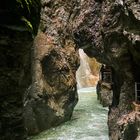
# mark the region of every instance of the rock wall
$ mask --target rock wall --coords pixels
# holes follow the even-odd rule
[[[97,85],[97,90],[96,88],[97,92],[97,98],[103,106],[103,107],[107,107],[111,105],[112,103],[113,92],[112,89],[112,84],[105,82],[100,80]]]
[[[27,91],[24,102],[24,109],[25,125],[29,135],[37,134],[41,131],[57,125],[70,119],[72,115],[73,110],[78,100],[76,84],[76,70],[78,69],[79,65],[78,50],[77,52],[76,46],[72,38],[71,33],[70,27],[71,21],[71,13],[73,9],[70,8],[77,4],[75,1],[51,0],[42,1],[41,2],[42,7],[41,12],[41,19],[39,31],[37,36],[34,42],[32,64],[32,84]]]
[[[138,70],[140,68],[138,63],[139,59],[140,49],[139,51],[140,37],[139,35],[140,31],[140,14],[139,10],[140,6],[140,1],[131,0],[114,0],[110,1],[106,0],[89,0],[85,1],[81,1],[79,13],[77,14],[73,23],[73,33],[75,37],[75,40],[79,47],[84,49],[87,54],[92,57],[96,57],[96,59],[102,63],[112,66],[113,72],[113,101],[110,107],[108,122],[109,128],[109,135],[111,140],[126,139],[123,132],[124,128],[123,125],[121,130],[116,121],[119,121],[122,115],[128,115],[132,110],[131,104],[134,99],[134,83],[135,81],[139,82],[140,79]],[[139,135],[135,131],[136,136],[134,138],[130,133],[131,137],[127,137],[127,140],[134,139]],[[129,126],[129,132],[132,130]],[[140,125],[137,125],[139,129]]]
[[[112,104],[113,92],[113,85],[114,87],[112,80],[113,80],[112,77],[113,77],[112,74],[112,68],[109,66],[104,65],[106,64],[102,64],[99,74],[99,79],[98,83],[96,87],[97,93],[97,98],[103,106],[104,107],[110,106]]]
[[[31,81],[31,73],[30,69],[31,59],[30,61],[31,53],[31,49],[33,42],[33,37],[37,31],[39,21],[40,9],[40,4],[39,0],[33,1],[31,0],[32,3],[28,3],[28,5],[23,1],[11,1],[5,0],[0,2],[0,19],[1,17],[0,24],[0,140],[22,140],[26,138],[26,131],[24,126],[23,111],[23,96],[26,88],[30,85]]]
[[[0,61],[0,93],[1,99],[0,110],[0,135],[1,139],[18,139],[22,140],[24,136],[24,128],[22,112],[23,105],[22,102],[22,96],[27,86],[26,94],[24,97],[24,111],[25,123],[28,134],[35,134],[42,130],[58,124],[69,119],[72,114],[72,111],[77,101],[75,73],[79,65],[78,55],[76,49],[78,47],[84,49],[88,56],[94,57],[100,62],[112,66],[113,84],[113,100],[109,110],[109,116],[108,120],[110,140],[126,139],[128,140],[139,139],[139,134],[138,130],[140,126],[136,111],[134,114],[133,125],[128,121],[131,119],[126,119],[126,123],[123,122],[119,123],[124,118],[130,118],[133,109],[131,105],[134,100],[134,81],[140,82],[140,70],[139,57],[140,51],[139,47],[140,43],[140,0],[76,0],[41,0],[41,19],[39,32],[34,43],[32,62],[32,84],[29,86],[31,80],[30,67],[30,50],[33,40],[32,38],[38,30],[40,7],[39,1],[24,0],[10,1],[6,0],[1,2],[0,7],[0,15],[2,20],[0,20],[0,57],[2,61]]]

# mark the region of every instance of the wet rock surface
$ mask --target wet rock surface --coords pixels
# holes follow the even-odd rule
[[[26,32],[20,32],[12,31],[8,29],[2,29],[0,33],[1,34],[0,43],[0,59],[1,57],[0,66],[0,117],[0,121],[1,125],[0,130],[0,139],[3,140],[16,140],[20,138],[22,140],[24,137],[25,133],[23,115],[22,117],[23,111],[23,102],[22,98],[24,94],[26,88],[27,88],[31,81],[30,70],[30,50],[32,42],[31,35]]]
[[[111,107],[110,105],[109,118],[109,131],[110,139],[114,140],[118,140],[122,137],[124,138],[120,132],[120,128],[117,125],[115,120],[119,120],[124,113],[126,115],[133,110],[132,109],[131,105],[134,98],[134,81],[139,82],[140,80],[138,71],[140,68],[138,63],[139,59],[138,55],[140,52],[139,48],[140,38],[140,19],[139,21],[140,13],[137,7],[140,7],[140,1],[133,1],[128,0],[120,1],[116,0],[110,1],[97,1],[91,0],[93,1],[81,1],[79,13],[77,15],[73,23],[73,31],[75,38],[75,40],[79,46],[79,47],[84,49],[84,50],[89,56],[94,57],[100,62],[112,66],[113,84],[113,99]]]
[[[31,55],[31,49],[33,42],[33,37],[37,31],[37,27],[39,22],[39,18],[40,8],[38,0],[28,5],[28,8],[32,11],[29,12],[25,3],[21,7],[21,3],[14,1],[10,1],[6,0],[0,2],[0,19],[1,17],[0,24],[0,140],[21,140],[26,139],[26,131],[24,126],[23,111],[23,96],[26,89],[31,83],[31,65],[30,67],[31,61],[30,59]],[[33,22],[31,16],[34,16],[34,20]],[[31,23],[28,25],[25,23]]]
[[[37,32],[37,28],[39,21],[39,9],[38,4],[32,7],[30,2],[31,9],[24,3],[26,11],[20,4],[18,10],[14,7],[14,3],[10,3],[6,0],[4,4],[0,5],[1,10],[0,14],[3,20],[0,21],[0,32],[1,36],[0,41],[0,56],[1,60],[0,68],[1,72],[0,79],[0,94],[1,98],[0,127],[2,139],[18,139],[20,134],[20,139],[22,139],[24,130],[22,113],[22,96],[26,87],[28,89],[24,98],[24,111],[25,123],[28,134],[35,134],[45,129],[58,124],[69,119],[77,100],[75,73],[79,65],[79,61],[76,47],[83,48],[87,55],[91,57],[95,57],[99,62],[112,66],[113,98],[109,111],[108,123],[110,139],[112,140],[125,139],[130,140],[137,138],[139,140],[139,132],[135,129],[140,129],[139,121],[134,120],[132,127],[128,124],[127,123],[128,129],[124,129],[122,122],[121,127],[116,123],[121,120],[123,115],[129,116],[133,109],[131,105],[134,100],[134,82],[140,82],[140,63],[139,50],[140,42],[140,0],[114,0],[110,1],[106,0],[83,0],[79,1],[69,0],[41,0],[41,19],[39,32],[34,45],[32,61],[32,83],[30,87],[29,85],[31,77],[30,72],[30,61],[28,61],[30,57],[30,49],[32,45],[32,34]],[[7,2],[9,7],[10,11],[5,10]],[[17,17],[12,17],[16,14],[19,20],[13,20]],[[12,15],[9,19],[9,14],[13,9]],[[134,131],[128,136],[128,132],[132,132],[132,128]],[[29,10],[33,14],[29,15]],[[17,12],[21,8],[21,12]],[[16,21],[17,25],[12,21]],[[136,138],[133,137],[133,132]],[[61,60],[62,65],[59,64]],[[35,19],[36,15],[38,20]],[[37,11],[33,9],[38,9]]]
[[[120,132],[123,140],[139,140],[140,138],[140,134],[139,136],[140,132],[139,128],[140,122],[140,112],[138,112],[134,111],[126,115],[123,115],[117,123],[121,131]]]
[[[70,29],[69,29],[71,17],[70,16],[73,9],[69,9],[77,2],[69,1],[71,2],[65,1],[59,1],[55,0],[53,1],[42,1],[41,17],[40,28],[37,36],[34,42],[32,64],[32,70],[33,74],[32,79],[32,84],[30,88],[26,93],[24,104],[25,105],[24,109],[25,125],[29,135],[37,134],[41,131],[49,128],[53,126],[56,126],[63,122],[67,121],[71,118],[73,110],[78,100],[77,90],[76,83],[76,70],[78,69],[79,65],[78,51],[70,33]]]
[[[97,85],[97,93],[98,97],[97,98],[103,106],[104,107],[110,106],[112,103],[112,99],[113,95],[112,86],[110,83],[102,82],[104,81],[99,81]]]

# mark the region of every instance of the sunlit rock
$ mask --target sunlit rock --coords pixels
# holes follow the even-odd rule
[[[86,55],[82,49],[79,49],[80,65],[80,66],[76,73],[77,80],[77,84],[78,88],[91,87],[92,87],[96,86],[99,79],[99,74],[100,64],[95,60],[97,59],[91,58],[90,58]]]

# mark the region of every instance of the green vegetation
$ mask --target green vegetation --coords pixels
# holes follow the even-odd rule
[[[20,5],[23,9],[24,7],[24,2],[26,6],[29,12],[30,12],[30,7],[29,7],[31,3],[32,5],[32,1],[30,0],[16,0],[19,4],[20,2]]]
[[[27,28],[27,29],[34,34],[35,33],[36,35],[38,26],[39,23],[40,13],[40,0],[16,0],[17,4],[17,9],[18,11],[16,12],[20,12],[21,16],[20,14],[20,19]]]
[[[0,9],[3,11],[0,14],[2,20],[0,20],[0,26],[8,28],[13,30],[17,30],[18,28],[19,32],[21,28],[21,31],[25,30],[31,32],[32,34],[36,34],[37,32],[40,19],[40,9],[41,7],[40,0],[8,0],[4,0],[2,4],[0,5]]]
[[[21,19],[25,24],[29,30],[29,31],[33,32],[33,27],[30,21],[28,20],[23,16],[22,18],[21,16]]]

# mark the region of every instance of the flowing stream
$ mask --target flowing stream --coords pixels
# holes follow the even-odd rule
[[[101,106],[97,100],[97,97],[95,92],[95,88],[85,88],[78,90],[79,96],[79,101],[73,113],[73,116],[71,120],[55,128],[45,131],[38,135],[31,138],[29,139],[32,140],[109,140],[108,135],[107,119],[108,109]]]

